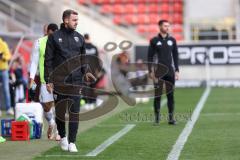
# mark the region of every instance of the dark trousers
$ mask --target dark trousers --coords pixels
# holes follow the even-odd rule
[[[78,96],[68,96],[64,95],[56,94],[55,102],[56,106],[55,108],[56,116],[56,122],[58,131],[61,138],[65,137],[66,136],[65,123],[66,122],[65,118],[65,114],[68,110],[69,116],[69,122],[68,135],[68,139],[70,143],[74,143],[76,141],[76,137],[78,129],[79,121],[80,102],[80,97]]]
[[[154,86],[155,90],[154,107],[154,111],[156,116],[157,114],[159,117],[161,105],[161,96],[163,93],[163,85],[165,82],[165,86],[167,97],[167,103],[169,115],[169,120],[173,120],[174,108],[174,91],[175,79],[175,75],[173,74],[170,74],[166,75],[162,78],[157,81],[159,82],[155,82]]]
[[[96,83],[90,85],[88,86],[92,89],[85,88],[87,89],[83,89],[83,91],[84,99],[85,99],[87,104],[92,104],[96,103],[97,95],[94,89],[96,87]]]

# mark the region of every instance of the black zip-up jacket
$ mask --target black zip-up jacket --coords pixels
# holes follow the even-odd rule
[[[95,72],[95,70],[100,67],[101,67],[100,64],[100,62],[98,50],[96,46],[91,43],[87,43],[86,41],[85,45],[86,51],[86,55],[89,56],[90,56],[88,59],[87,57],[87,61],[90,66],[91,69],[94,74]],[[96,57],[95,58],[91,58],[91,55],[92,56]]]
[[[44,70],[44,78],[46,82],[46,83],[50,83],[49,81],[49,77],[52,72],[60,65],[64,63],[64,67],[62,69],[66,72],[64,73],[69,73],[68,77],[66,79],[66,75],[61,75],[61,72],[57,74],[57,81],[65,81],[71,84],[77,83],[78,82],[82,82],[83,78],[82,79],[83,73],[83,69],[79,68],[73,71],[70,69],[69,64],[65,63],[71,58],[80,55],[85,55],[85,44],[83,36],[77,32],[73,30],[65,28],[64,24],[61,24],[61,28],[48,37],[48,41],[47,41],[45,53]],[[79,66],[81,65],[80,63]]]
[[[98,57],[99,54],[98,51],[97,47],[91,43],[86,43],[88,42],[85,43],[86,55],[92,55]]]
[[[163,38],[159,33],[158,35],[150,40],[150,44],[148,50],[148,60],[149,64],[148,65],[149,73],[153,72],[152,71],[152,64],[154,61],[154,57],[156,54],[157,62],[158,64],[162,64],[169,68],[169,74],[173,73],[174,75],[174,72],[179,71],[178,60],[178,50],[176,40],[171,36],[167,35],[167,37]]]

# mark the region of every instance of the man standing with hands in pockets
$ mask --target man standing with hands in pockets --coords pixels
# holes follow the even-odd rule
[[[148,62],[149,76],[154,82],[155,93],[154,102],[154,104],[155,124],[159,124],[160,118],[161,97],[163,88],[163,84],[165,83],[167,98],[168,102],[167,103],[169,115],[168,116],[168,121],[169,125],[175,125],[176,123],[175,119],[174,118],[174,90],[175,80],[179,79],[178,53],[178,50],[176,41],[173,37],[169,35],[169,31],[170,23],[166,20],[160,20],[158,24],[160,30],[159,34],[150,40],[150,44],[148,50]],[[162,64],[167,71],[166,75],[161,75],[157,76],[156,73],[160,73],[164,69],[160,67]],[[154,62],[154,56],[156,56],[158,67],[153,69],[152,67],[153,67],[152,63]]]
[[[54,92],[54,97],[56,105],[56,122],[58,131],[61,138],[60,142],[60,146],[62,150],[72,152],[79,152],[75,144],[79,121],[80,101],[80,96],[73,95],[56,92],[56,88],[55,82],[49,81],[49,78],[55,69],[63,64],[67,64],[64,67],[70,76],[66,76],[64,72],[59,72],[55,75],[59,78],[54,77],[62,82],[66,86],[72,85],[73,89],[75,84],[82,84],[84,73],[82,73],[82,68],[75,70],[71,71],[69,65],[68,60],[74,57],[85,55],[85,44],[84,39],[82,35],[75,31],[78,24],[78,14],[75,10],[64,10],[62,17],[63,22],[59,30],[50,35],[47,42],[45,54],[45,59],[44,66],[45,70],[44,74],[48,92]],[[65,114],[68,109],[69,115],[69,123],[68,136],[66,136],[65,125]],[[87,81],[94,78],[90,72],[85,74]],[[71,101],[72,104],[69,103],[66,99]]]

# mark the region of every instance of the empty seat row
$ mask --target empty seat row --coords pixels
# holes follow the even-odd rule
[[[174,12],[181,13],[183,12],[183,8],[182,4],[178,3],[176,3],[171,6],[164,3],[160,5],[151,4],[147,5],[141,4],[136,5],[132,4],[122,5],[124,4],[113,4],[115,5],[106,4],[102,5],[100,11],[101,13],[106,14],[112,13],[117,14],[134,13],[163,13]]]
[[[182,3],[184,1],[182,0],[91,0],[92,3],[101,5],[102,4],[106,4],[121,3],[173,3],[178,2]],[[79,0],[83,3],[85,3],[81,1],[85,1],[83,0]],[[86,3],[87,0],[85,0]]]
[[[147,33],[145,32],[150,33],[148,32],[152,33],[156,33],[159,32],[159,28],[158,25],[154,24],[149,24],[151,25],[138,25],[136,28],[137,32],[140,33]],[[174,33],[182,33],[183,31],[182,25],[173,25],[171,28],[171,32]]]
[[[171,29],[171,33],[178,41],[183,40],[183,11],[184,5],[183,0],[77,0],[79,4],[92,5],[96,5],[99,10],[98,10],[101,14],[108,15],[113,15],[113,21],[116,25],[133,26],[135,27],[137,33],[148,39],[153,38],[151,37],[156,36],[159,31],[159,28],[157,24],[160,19],[164,19],[169,20],[172,25]]]
[[[183,22],[183,18],[181,14],[175,14],[171,15],[167,14],[159,14],[161,15],[155,14],[149,14],[151,15],[145,14],[128,14],[124,15],[118,15],[114,17],[113,22],[116,24],[134,25],[137,24],[157,24],[160,19],[166,19],[170,21],[171,23],[176,24],[182,24]]]

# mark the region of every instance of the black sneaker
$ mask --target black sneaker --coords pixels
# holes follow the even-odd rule
[[[171,120],[167,123],[170,125],[176,125],[177,124],[175,120]]]

